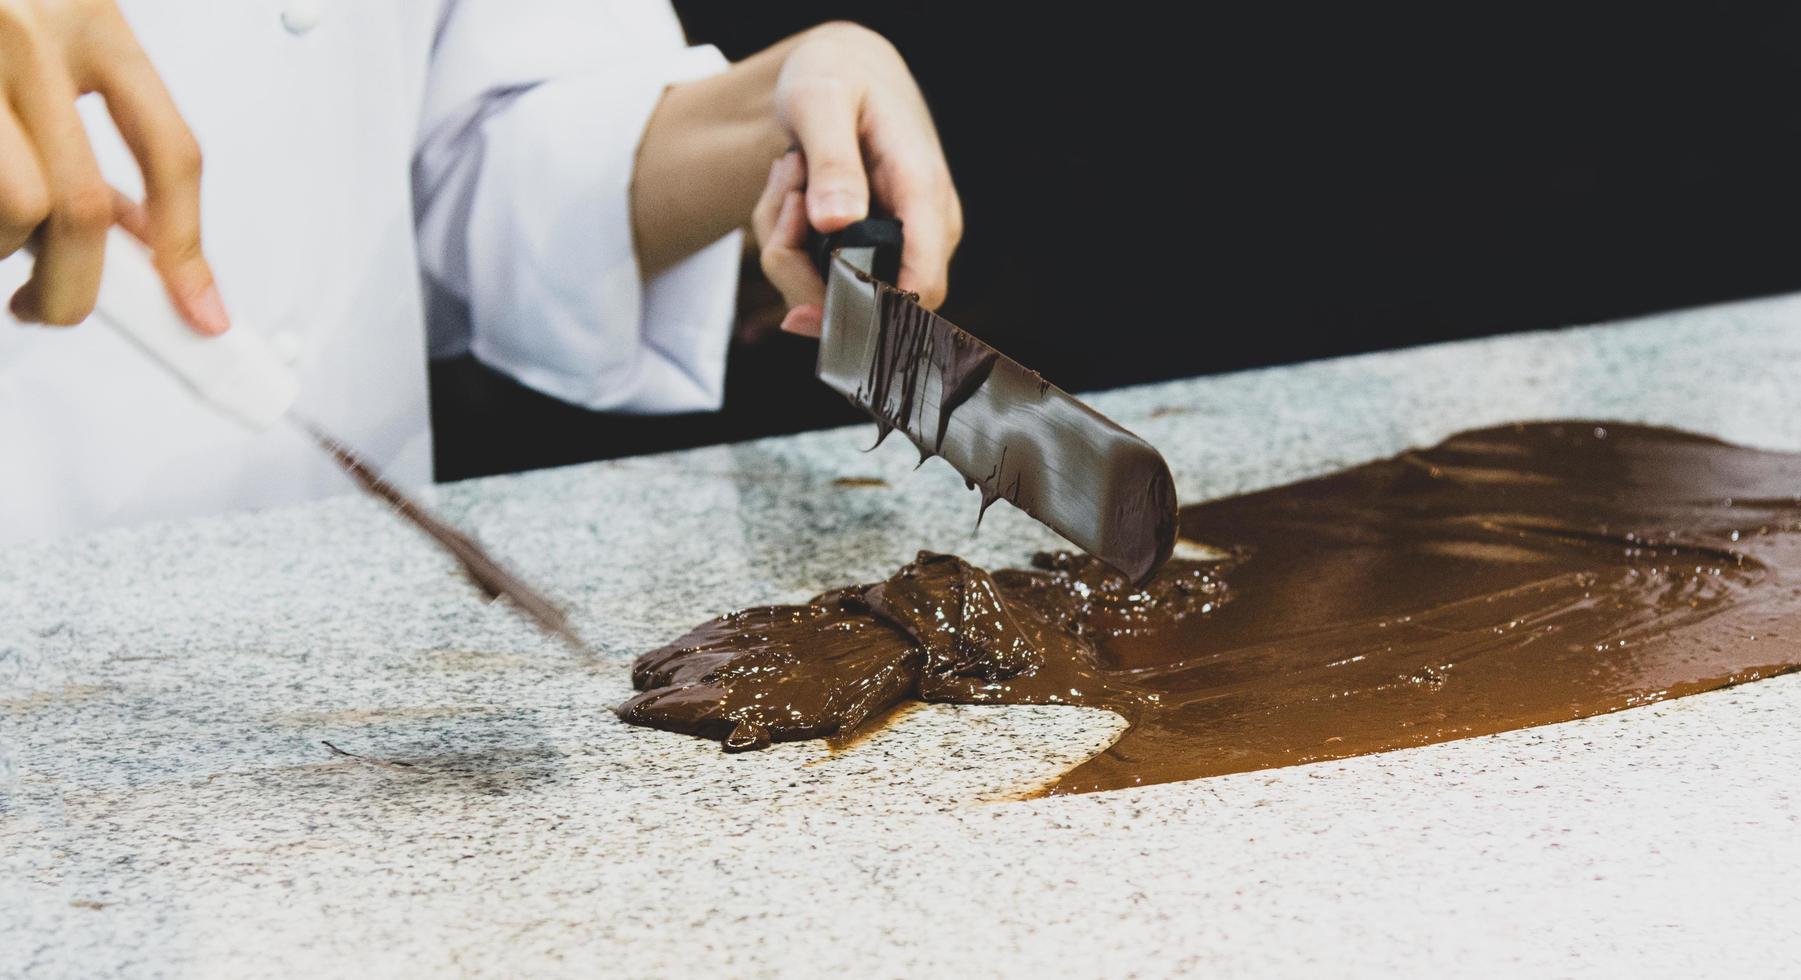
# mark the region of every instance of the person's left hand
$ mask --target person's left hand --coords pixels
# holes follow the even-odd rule
[[[803,34],[784,59],[775,90],[776,113],[797,147],[772,164],[767,184],[752,214],[752,229],[760,245],[762,268],[791,308],[781,326],[787,332],[819,336],[824,284],[804,248],[808,228],[829,234],[869,215],[872,199],[878,209],[901,220],[905,239],[897,287],[917,293],[923,306],[936,309],[946,295],[949,262],[963,232],[962,208],[924,99],[896,49],[880,35],[853,24],[828,24]]]

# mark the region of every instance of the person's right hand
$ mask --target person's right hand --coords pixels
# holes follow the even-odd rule
[[[19,320],[61,325],[78,324],[92,312],[100,283],[107,231],[116,220],[148,245],[174,305],[199,333],[219,334],[230,324],[200,241],[200,150],[164,85],[112,0],[0,0],[0,177],[0,258],[30,244],[36,256],[30,280],[12,297],[10,308]],[[143,173],[147,199],[140,205],[119,195],[103,179],[74,103],[78,95],[98,92]]]
[[[786,54],[773,96],[778,116],[794,150],[774,162],[759,203],[753,207],[751,226],[762,249],[763,271],[792,307],[781,328],[789,332],[818,337],[824,284],[804,246],[808,230],[833,233],[877,210],[901,220],[905,231],[896,287],[915,293],[921,306],[936,310],[946,296],[949,263],[963,233],[963,210],[924,97],[896,48],[879,34],[854,24],[831,23],[801,34]]]

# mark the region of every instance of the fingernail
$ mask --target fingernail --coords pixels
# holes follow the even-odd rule
[[[219,291],[216,284],[209,284],[206,288],[191,297],[187,302],[187,316],[192,323],[208,335],[221,335],[229,329],[230,322]]]

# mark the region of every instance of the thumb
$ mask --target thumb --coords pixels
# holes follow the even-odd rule
[[[813,228],[821,232],[833,232],[868,216],[869,191],[858,135],[860,96],[843,84],[815,83],[795,92],[789,102],[788,121],[807,163],[806,213]]]

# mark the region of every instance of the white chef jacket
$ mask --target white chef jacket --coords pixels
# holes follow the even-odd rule
[[[719,407],[740,243],[732,234],[647,282],[640,277],[632,246],[628,184],[641,132],[664,87],[725,68],[712,47],[687,47],[671,8],[653,0],[125,0],[124,12],[202,145],[204,242],[236,329],[257,331],[292,355],[302,383],[296,411],[350,443],[400,484],[430,480],[431,440],[427,414],[425,298],[430,298],[433,354],[472,353],[544,393],[596,409],[656,413]],[[292,426],[253,434],[201,402],[101,324],[68,330],[22,326],[0,317],[0,544],[150,519],[261,507],[347,491],[345,477]],[[96,99],[81,105],[105,177],[135,197],[143,185],[134,163]],[[25,256],[0,261],[0,285],[9,296],[29,272]]]

